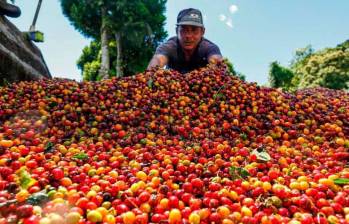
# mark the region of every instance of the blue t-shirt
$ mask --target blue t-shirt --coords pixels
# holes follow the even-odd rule
[[[185,59],[184,53],[177,37],[176,36],[171,38],[166,42],[160,45],[156,50],[155,54],[159,54],[164,55],[168,58],[168,68],[176,70],[182,73],[186,73],[198,68],[206,66],[208,62],[209,57],[213,55],[222,55],[217,45],[208,40],[204,38],[200,41],[191,58],[188,62]]]

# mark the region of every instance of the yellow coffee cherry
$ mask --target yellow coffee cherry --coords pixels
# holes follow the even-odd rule
[[[190,224],[200,224],[200,215],[196,212],[192,212],[189,216],[189,217],[188,219]]]

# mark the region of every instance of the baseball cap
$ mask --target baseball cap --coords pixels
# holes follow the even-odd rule
[[[197,9],[192,8],[188,8],[181,11],[179,13],[177,17],[177,26],[184,25],[190,25],[195,26],[204,27],[203,22],[202,16],[201,12]]]

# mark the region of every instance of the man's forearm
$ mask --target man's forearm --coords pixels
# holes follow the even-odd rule
[[[167,58],[165,56],[161,55],[154,55],[150,62],[149,63],[147,69],[152,69],[150,68],[158,66],[160,67],[164,67],[167,63]]]
[[[150,69],[154,67],[159,66],[159,59],[155,57],[153,57],[149,63],[147,69]]]

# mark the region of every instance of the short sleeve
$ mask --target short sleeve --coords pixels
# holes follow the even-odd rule
[[[172,38],[170,39],[164,43],[157,47],[156,52],[155,50],[155,55],[159,54],[162,55],[163,55],[169,58],[173,56],[175,54],[176,50],[176,43]]]
[[[222,56],[222,55],[218,46],[212,43],[210,43],[208,48],[207,55],[208,58],[213,55],[218,55]]]

